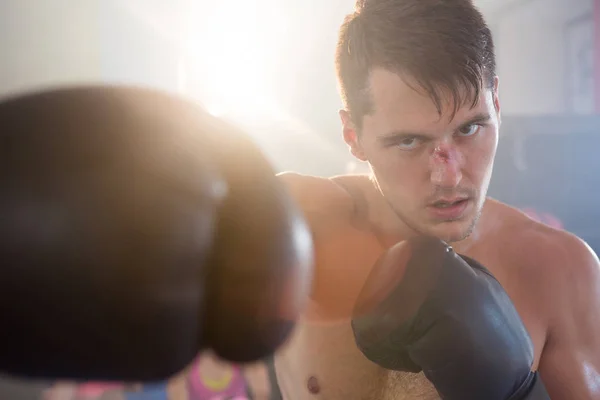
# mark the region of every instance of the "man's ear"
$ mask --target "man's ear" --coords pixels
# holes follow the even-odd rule
[[[501,121],[501,109],[499,97],[499,78],[497,75],[494,79],[493,97],[493,101],[494,105],[497,115],[498,122],[500,125]]]
[[[365,155],[358,137],[358,133],[355,125],[350,116],[349,112],[345,110],[340,110],[339,115],[341,120],[344,140],[349,147],[351,154],[361,161],[368,161]]]

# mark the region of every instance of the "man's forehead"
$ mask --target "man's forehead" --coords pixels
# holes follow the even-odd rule
[[[466,114],[477,113],[477,109],[488,108],[488,103],[492,98],[490,89],[480,89],[478,96],[472,88],[458,88],[456,97],[449,89],[437,88],[436,93],[439,97],[439,105],[435,101],[431,94],[414,79],[382,68],[376,68],[371,73],[369,79],[369,94],[373,104],[374,114],[381,114],[385,116],[391,116],[400,114],[404,117],[409,117],[419,115],[434,117],[438,119],[442,118],[447,120],[456,114],[456,118]]]
[[[429,93],[413,79],[387,70],[378,68],[373,70],[369,79],[369,93],[373,106],[372,119],[377,119],[406,124],[412,122],[421,127],[425,124],[449,123],[469,118],[493,107],[492,91],[488,89],[481,89],[476,99],[474,90],[463,89],[459,97],[460,102],[458,105],[451,91],[442,89],[438,91],[440,98],[439,108]]]

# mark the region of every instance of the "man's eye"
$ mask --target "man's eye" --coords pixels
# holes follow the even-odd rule
[[[409,150],[413,149],[419,145],[419,139],[416,137],[408,137],[401,139],[397,144],[398,147],[403,150]]]
[[[459,129],[459,135],[462,136],[466,137],[467,136],[471,136],[475,134],[480,130],[481,126],[482,125],[476,124],[470,124],[472,125],[467,125]]]

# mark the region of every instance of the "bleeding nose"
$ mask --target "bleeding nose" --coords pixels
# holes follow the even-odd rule
[[[456,187],[460,182],[462,178],[462,174],[461,170],[462,164],[462,156],[458,150],[453,146],[445,144],[436,147],[431,155],[431,182],[437,186],[446,187]]]

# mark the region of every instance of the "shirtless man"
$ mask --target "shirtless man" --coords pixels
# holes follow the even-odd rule
[[[486,196],[498,140],[500,109],[493,42],[483,17],[468,0],[363,0],[344,22],[340,31],[335,63],[345,108],[340,112],[344,139],[354,157],[371,165],[371,176],[353,175],[323,178],[287,173],[279,175],[301,204],[315,239],[316,271],[310,304],[288,344],[276,356],[277,375],[284,398],[290,400],[313,399],[436,399],[440,396],[423,374],[388,370],[368,360],[357,348],[349,317],[374,263],[394,244],[419,235],[432,235],[451,244],[456,252],[481,262],[504,287],[520,316],[533,344],[533,363],[553,400],[600,399],[600,270],[598,258],[583,241],[569,233],[535,222],[519,211]]]

